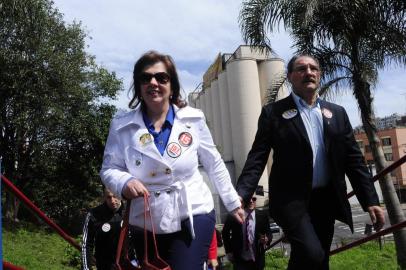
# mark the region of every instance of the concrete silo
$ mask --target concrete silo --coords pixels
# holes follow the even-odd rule
[[[221,151],[223,159],[227,162],[233,160],[232,136],[229,100],[228,91],[227,72],[223,71],[218,75],[219,97],[220,106],[221,126],[222,146]]]
[[[220,150],[222,149],[222,145],[221,124],[221,114],[220,110],[219,91],[219,86],[218,79],[216,79],[211,82],[211,92],[212,110],[212,114],[213,118],[212,121],[213,125],[212,126],[213,136],[215,139],[214,141]]]
[[[196,104],[198,96],[198,93],[196,92],[192,92],[194,93],[190,93],[188,96],[188,105],[192,107],[195,107],[196,109]]]
[[[200,103],[199,101],[200,107],[200,108],[203,112],[204,114],[206,111],[206,107],[205,102],[204,91],[202,91],[199,93],[199,97]],[[207,120],[207,115],[206,118]]]
[[[200,94],[199,92],[196,98],[195,104],[195,108],[200,109],[201,109],[200,100]]]
[[[276,84],[282,83],[284,79],[286,74],[284,70],[284,61],[279,58],[269,58],[271,59],[266,59],[258,62],[258,70],[260,85],[261,100],[261,104],[264,105],[266,101],[266,99],[270,94],[270,89]],[[288,95],[287,91],[286,84],[283,84],[280,89],[275,95],[277,97],[284,97]]]
[[[205,111],[204,111],[206,118],[207,124],[209,128],[214,140],[213,125],[213,109],[211,97],[211,86],[209,86],[204,89]]]
[[[269,51],[253,49],[249,46],[241,46],[232,54],[219,54],[213,63],[203,75],[203,88],[195,102],[196,106],[201,108],[204,112],[215,143],[217,144],[232,178],[234,185],[241,172],[252,144],[257,130],[257,124],[261,109],[265,102],[270,86],[274,84],[279,76],[285,76],[283,59],[274,58]],[[270,158],[258,185],[262,185],[266,193],[268,190],[268,172],[272,162]],[[218,193],[212,189],[216,209],[220,214],[222,220],[225,215],[218,200]],[[276,96],[280,98],[289,95],[285,86]],[[257,206],[263,206],[266,197],[259,196]]]
[[[230,110],[232,137],[233,157],[235,165],[235,172],[238,178],[242,170],[246,160],[247,155],[252,146],[257,128],[258,118],[262,109],[257,62],[255,58],[238,58],[236,59],[230,59],[227,63],[226,67],[227,73],[228,91]],[[266,167],[258,185],[267,186],[268,171]],[[259,205],[263,204],[260,199]]]

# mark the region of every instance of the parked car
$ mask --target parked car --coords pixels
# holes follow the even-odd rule
[[[272,234],[275,233],[280,233],[281,229],[275,222],[271,223],[270,224],[270,229]]]

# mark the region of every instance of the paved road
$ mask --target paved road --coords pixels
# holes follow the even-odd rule
[[[369,214],[364,212],[360,206],[353,206],[352,211],[354,226],[354,234],[352,234],[348,225],[337,221],[335,225],[335,232],[333,240],[332,249],[333,249],[342,245],[344,240],[347,243],[366,236],[365,234],[366,224],[371,225],[372,223],[370,219]],[[386,223],[384,227],[385,228],[390,226],[388,217],[386,211],[385,213]],[[393,240],[393,235],[389,234],[383,238],[392,238]]]
[[[353,241],[357,239],[365,237],[365,230],[366,224],[372,224],[368,213],[363,212],[362,208],[359,206],[353,206],[352,211],[354,226],[354,234],[352,234],[349,227],[345,224],[337,221],[335,225],[335,232],[332,245],[332,249],[342,246],[343,242],[348,243]],[[290,251],[290,245],[281,243],[274,247],[276,249],[282,249],[287,256]],[[388,216],[385,210],[386,223],[384,228],[390,227]],[[393,239],[393,234],[389,234],[381,238],[387,240]],[[274,240],[279,239],[281,234],[274,234],[273,237]],[[406,215],[406,204],[402,204],[403,208]]]

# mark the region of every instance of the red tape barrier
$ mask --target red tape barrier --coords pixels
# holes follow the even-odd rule
[[[372,182],[373,182],[377,181],[380,177],[381,178],[404,163],[406,160],[406,155],[401,158],[384,169],[374,176],[373,175]],[[355,194],[354,191],[352,191],[346,195],[349,198],[353,196]]]
[[[25,270],[25,269],[14,265],[8,262],[4,261],[3,262],[3,269],[6,270]]]
[[[399,229],[406,227],[406,220],[404,221],[399,223],[368,236],[350,243],[334,250],[330,251],[330,256],[334,255],[340,252],[347,250],[351,248],[362,244],[379,237],[393,232],[398,230]]]
[[[71,237],[67,234],[56,224],[50,219],[36,206],[16,187],[13,185],[11,181],[7,179],[4,175],[1,175],[2,181],[6,184],[6,188],[9,190],[23,202],[28,208],[32,210],[46,223],[51,227],[63,238],[68,242],[74,247],[80,251],[81,251],[81,248],[79,244]]]

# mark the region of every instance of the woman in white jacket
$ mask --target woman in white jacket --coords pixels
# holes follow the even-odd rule
[[[174,270],[201,270],[206,259],[215,223],[214,205],[211,193],[198,170],[198,161],[202,164],[221,197],[226,208],[242,223],[243,213],[239,198],[231,183],[229,174],[222,159],[215,146],[201,111],[187,106],[180,96],[180,84],[174,63],[170,56],[151,51],[144,54],[135,64],[133,74],[133,97],[128,106],[134,110],[113,119],[106,144],[101,172],[101,178],[105,185],[118,196],[127,199],[132,199],[131,205],[130,224],[135,227],[137,252],[139,257],[143,258],[143,236],[140,232],[144,225],[144,208],[143,195],[146,194],[149,198],[159,251],[162,258],[167,261]],[[147,219],[147,227],[150,231],[151,227]]]

